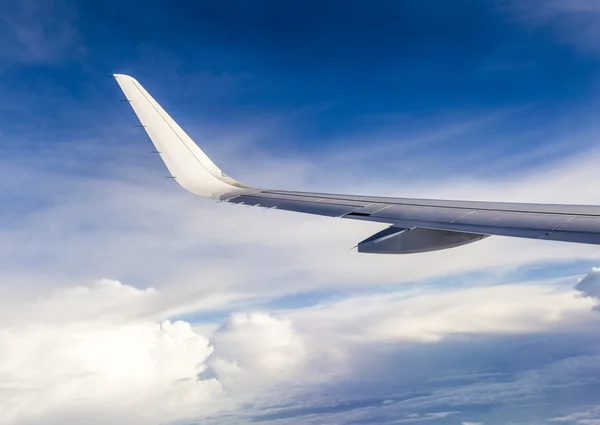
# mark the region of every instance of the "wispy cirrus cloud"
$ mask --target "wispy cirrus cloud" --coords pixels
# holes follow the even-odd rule
[[[523,1],[508,2],[516,17],[530,24],[538,26],[548,26],[554,28],[558,38],[565,42],[569,42],[585,51],[596,54],[600,54],[600,4],[594,0],[527,0]]]
[[[600,424],[600,407],[591,407],[589,409],[569,414],[562,416],[550,418],[549,421],[558,423],[562,423],[580,425],[595,425]]]
[[[76,10],[74,5],[62,0],[50,2],[31,0],[17,1],[9,0],[3,1],[0,7],[0,21],[2,25],[0,31],[0,56],[8,63],[55,63],[60,62],[66,58],[77,58],[84,54],[85,49],[81,42],[77,28],[74,22],[76,18]]]

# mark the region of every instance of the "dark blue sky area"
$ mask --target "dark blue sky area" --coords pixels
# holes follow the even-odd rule
[[[400,123],[405,116],[425,118],[442,114],[468,114],[526,107],[532,120],[553,122],[567,107],[587,100],[599,65],[596,56],[584,54],[561,40],[551,27],[525,25],[509,2],[501,1],[316,1],[286,2],[273,0],[251,1],[195,1],[168,2],[141,1],[66,2],[61,8],[41,7],[29,14],[44,24],[44,36],[50,39],[67,26],[72,28],[72,40],[60,39],[64,46],[50,60],[13,63],[3,68],[3,81],[15,97],[36,105],[38,117],[43,109],[45,126],[60,129],[65,120],[80,116],[82,109],[104,113],[117,90],[101,77],[114,72],[133,74],[172,112],[184,121],[196,116],[217,124],[256,117],[293,115],[289,137],[305,140],[327,139],[368,128]],[[11,6],[13,13],[19,9],[17,2]],[[76,115],[64,115],[75,109]]]

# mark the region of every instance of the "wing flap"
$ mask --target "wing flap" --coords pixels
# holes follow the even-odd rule
[[[408,254],[434,251],[456,247],[478,241],[486,237],[486,235],[458,232],[420,228],[405,229],[392,226],[375,234],[361,242],[357,246],[358,252],[364,253],[381,254]]]

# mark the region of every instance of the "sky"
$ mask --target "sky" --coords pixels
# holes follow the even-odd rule
[[[0,7],[0,424],[20,425],[55,424],[323,424],[600,425],[600,250],[597,246],[495,237],[451,250],[404,256],[359,254],[351,248],[383,225],[219,204],[190,195],[169,178],[167,172],[110,74],[121,73],[134,76],[224,171],[240,181],[258,187],[406,197],[590,204],[600,204],[600,139],[597,116],[600,94],[600,5],[596,0],[316,1],[60,1],[5,0]]]

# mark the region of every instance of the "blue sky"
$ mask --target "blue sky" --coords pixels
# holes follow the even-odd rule
[[[106,114],[117,88],[101,78],[114,72],[131,73],[146,84],[155,85],[155,95],[182,112],[184,121],[200,116],[214,125],[273,116],[286,118],[283,141],[263,141],[272,149],[320,149],[322,144],[354,134],[386,129],[410,131],[405,122],[419,119],[422,125],[444,115],[457,116],[525,108],[483,144],[502,136],[503,142],[532,124],[575,125],[572,109],[593,102],[598,61],[595,55],[583,53],[561,39],[554,25],[525,25],[517,6],[501,2],[380,2],[376,8],[362,2],[326,2],[306,2],[300,5],[240,1],[212,4],[208,2],[186,3],[166,8],[162,2],[104,2],[95,6],[57,2],[27,12],[8,2],[8,22],[22,31],[6,38],[3,83],[16,104],[39,100],[22,111],[35,122],[60,131],[66,121],[82,116],[82,102],[87,112]],[[85,126],[102,124],[86,115]],[[22,114],[16,124],[21,131],[24,122]],[[450,141],[460,147],[468,141]]]
[[[0,424],[106,423],[125,424],[235,423],[300,424],[436,423],[451,424],[600,424],[599,268],[598,247],[495,237],[457,249],[410,256],[363,256],[349,249],[382,226],[216,204],[189,195],[171,180],[128,106],[111,73],[134,75],[226,173],[255,186],[403,196],[590,204],[600,204],[597,121],[600,67],[600,7],[593,0],[455,1],[313,1],[83,2],[4,1],[0,7],[0,334]]]

